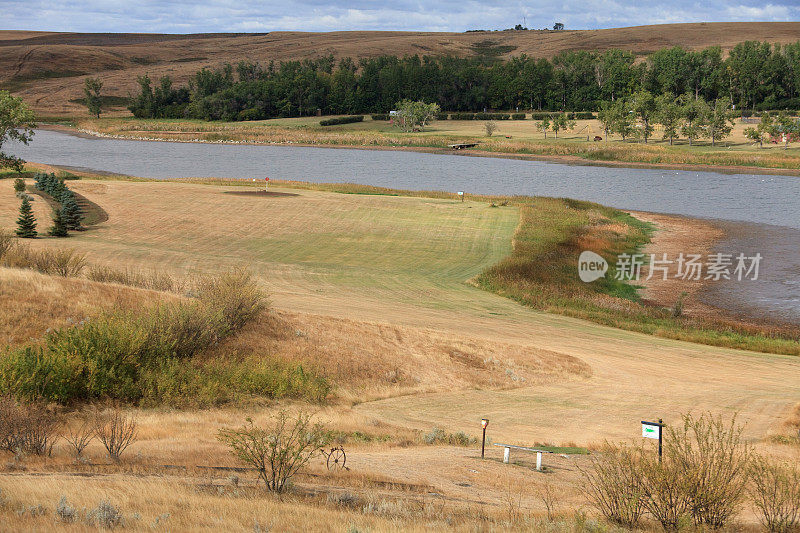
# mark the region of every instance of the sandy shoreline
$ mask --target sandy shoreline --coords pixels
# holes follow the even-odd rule
[[[743,166],[701,165],[695,164],[643,163],[620,161],[594,161],[571,155],[545,155],[492,152],[471,149],[455,150],[447,148],[400,146],[382,146],[345,145],[318,143],[277,143],[222,141],[205,141],[196,139],[160,138],[132,135],[114,135],[78,129],[58,124],[40,124],[39,129],[61,132],[87,139],[98,138],[155,142],[169,142],[207,144],[221,144],[267,146],[290,146],[320,148],[361,150],[400,151],[473,157],[482,157],[549,162],[570,165],[615,168],[654,169],[713,172],[724,174],[785,175],[800,177],[800,170]],[[153,135],[167,132],[152,132]]]

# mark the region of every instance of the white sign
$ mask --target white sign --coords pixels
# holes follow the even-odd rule
[[[456,193],[460,196],[463,196],[464,194],[464,192],[463,191],[459,191]]]
[[[642,421],[642,437],[654,439],[659,440],[660,436],[661,427],[656,423],[651,423]]]

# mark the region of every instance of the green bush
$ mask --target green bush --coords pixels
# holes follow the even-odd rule
[[[524,113],[516,113],[511,115],[511,120],[525,120],[526,118],[526,114]]]
[[[450,119],[453,120],[475,120],[475,114],[473,113],[454,113],[450,115]]]
[[[359,115],[355,116],[351,116],[339,117],[327,119],[320,121],[320,126],[327,126],[347,124],[361,122],[363,121],[364,117],[363,115]]]
[[[511,116],[510,114],[494,113],[474,113],[474,120],[509,120]]]
[[[436,117],[437,120],[448,120],[448,114],[446,113],[438,113]]]
[[[374,114],[370,116],[373,121],[386,121],[390,120],[390,118],[389,114]]]
[[[576,112],[569,114],[569,118],[575,120],[589,120],[597,118],[592,112]]]
[[[557,115],[558,115],[558,113],[552,112],[534,112],[532,113],[531,114],[531,119],[534,120],[543,120],[546,118],[550,119]]]

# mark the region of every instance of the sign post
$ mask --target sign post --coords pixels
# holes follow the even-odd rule
[[[663,429],[664,425],[662,419],[659,419],[658,422],[641,421],[642,427],[642,437],[645,438],[658,439],[658,448],[659,462],[662,462],[663,450]]]
[[[265,177],[265,192],[268,192],[269,180],[270,182],[269,177]]]
[[[457,193],[460,198],[463,204],[464,200],[464,192],[462,191],[458,191]]]
[[[487,418],[483,418],[481,421],[482,428],[483,432],[482,443],[481,458],[484,459],[485,451],[485,447],[486,429],[488,425],[489,421]]]

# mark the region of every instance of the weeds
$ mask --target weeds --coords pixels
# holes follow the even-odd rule
[[[464,432],[448,433],[441,428],[436,427],[422,437],[423,442],[430,445],[437,444],[444,444],[456,446],[470,446],[477,443],[477,438],[466,435]]]
[[[93,281],[107,283],[115,283],[123,285],[137,287],[152,290],[168,292],[181,292],[185,287],[184,283],[165,272],[154,270],[150,272],[141,271],[129,268],[121,269],[117,269],[105,266],[92,266],[87,273],[87,278]]]
[[[75,508],[68,504],[66,496],[62,495],[56,507],[55,512],[56,519],[61,522],[66,523],[70,523],[74,522],[77,518],[77,511]]]
[[[89,524],[98,526],[104,528],[113,529],[119,526],[123,525],[123,517],[119,509],[106,500],[102,500],[95,509],[92,509],[87,515],[87,521]]]
[[[83,271],[86,266],[85,254],[80,253],[73,249],[50,249],[34,250],[28,244],[12,243],[3,243],[6,237],[0,237],[0,260],[2,265],[15,268],[22,268],[35,270],[45,274],[67,277],[76,277]]]

